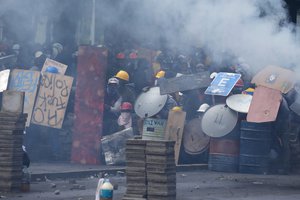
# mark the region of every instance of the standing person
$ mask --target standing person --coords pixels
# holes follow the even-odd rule
[[[122,98],[120,94],[119,93],[119,80],[116,78],[110,78],[107,85],[105,98],[104,100],[103,129],[103,135],[107,135],[118,131],[118,127],[117,120],[120,112],[120,108],[122,100]]]
[[[121,70],[114,76],[119,80],[119,84],[118,91],[119,93],[122,98],[122,102],[128,102],[132,104],[136,103],[135,102],[136,96],[133,84],[129,84],[129,75],[126,71],[122,70]]]

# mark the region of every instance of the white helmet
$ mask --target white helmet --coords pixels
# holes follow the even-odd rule
[[[212,72],[210,76],[211,79],[214,79],[217,75],[219,73],[215,72]]]
[[[205,104],[200,105],[199,110],[198,108],[197,112],[203,112],[203,113],[210,107],[207,103],[203,103]]]

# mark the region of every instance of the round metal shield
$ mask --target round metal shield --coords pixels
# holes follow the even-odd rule
[[[203,133],[201,125],[201,122],[202,118],[195,118],[188,122],[184,129],[183,138],[183,143],[185,152],[192,155],[200,154],[204,152],[208,147],[209,145],[210,137]]]
[[[0,71],[0,92],[2,92],[7,89],[8,82],[9,78],[10,71],[9,69],[5,69],[7,70]]]
[[[232,95],[227,98],[226,101],[227,106],[231,108],[233,110],[242,113],[248,113],[249,109],[252,99],[252,95],[242,94],[234,94],[236,95]]]
[[[158,87],[153,87],[139,95],[135,103],[134,108],[135,112],[138,116],[142,118],[151,117],[159,113],[166,103],[168,97],[166,96],[168,95],[160,95],[160,88]]]
[[[209,108],[204,114],[202,120],[202,129],[205,134],[211,137],[221,137],[226,135],[231,132],[234,128],[238,120],[238,113],[232,110],[224,104],[220,104]]]

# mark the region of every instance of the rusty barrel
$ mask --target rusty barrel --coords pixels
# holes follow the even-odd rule
[[[210,138],[209,157],[208,166],[209,170],[223,172],[236,172],[238,171],[239,161],[239,149],[240,145],[239,138],[240,140],[239,122],[234,129],[228,134],[222,137],[216,138]]]
[[[268,173],[269,165],[269,157],[271,146],[271,139],[272,123],[255,123],[244,121],[242,121],[241,124],[240,150],[240,159],[239,170],[241,173],[262,174]]]

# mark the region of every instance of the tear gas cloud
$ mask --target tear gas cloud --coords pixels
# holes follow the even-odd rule
[[[128,23],[122,23],[123,29],[130,29],[131,33],[135,37],[143,41],[158,41],[161,36],[165,35],[167,43],[172,47],[183,48],[191,45],[204,46],[212,55],[213,59],[217,61],[221,59],[224,54],[231,53],[244,59],[253,69],[257,70],[268,65],[278,65],[283,67],[300,66],[299,60],[300,50],[294,31],[295,26],[288,22],[287,11],[285,7],[285,3],[281,0],[185,0],[180,1],[168,0],[160,1],[156,0],[138,1],[128,1],[117,1],[120,3],[118,8],[114,8],[114,15],[119,15],[118,17],[108,18],[106,22],[111,23],[108,19],[126,21]],[[129,12],[128,6],[131,2],[133,9]],[[106,12],[112,12],[108,8]]]
[[[286,67],[296,66],[300,68],[299,58],[300,50],[295,34],[295,26],[288,22],[287,12],[284,1],[280,0],[169,0],[147,0],[143,1],[137,0],[94,0],[97,4],[97,18],[96,23],[101,23],[104,29],[108,26],[116,26],[118,30],[126,32],[133,38],[143,43],[159,43],[163,40],[170,48],[183,49],[192,46],[201,46],[211,53],[212,59],[219,62],[225,54],[232,54],[238,57],[242,57],[252,68],[256,70],[271,64]],[[77,5],[74,3],[87,3],[93,1],[69,0],[59,1],[55,0],[49,1],[29,0],[31,1],[11,0],[0,0],[0,13],[7,12],[13,9],[26,18],[28,23],[33,22],[34,13],[43,13],[53,18],[57,17],[63,9],[72,9]],[[15,26],[20,28],[16,30],[17,34],[23,34],[27,32],[21,29],[29,29],[35,25],[28,25]],[[74,21],[79,19],[74,16]]]

